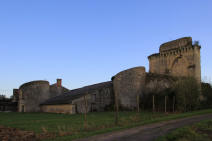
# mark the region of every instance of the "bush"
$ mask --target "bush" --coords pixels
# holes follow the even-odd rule
[[[191,78],[184,78],[177,81],[175,86],[177,110],[180,111],[186,112],[187,111],[191,111],[196,109],[199,108],[200,100],[200,86],[194,78],[190,77]]]
[[[211,104],[212,98],[212,86],[208,83],[201,83],[201,88],[203,99],[201,102],[201,108],[212,108],[212,102]]]
[[[155,110],[158,111],[164,111],[165,105],[165,95],[167,99],[166,102],[167,102],[166,105],[167,112],[172,111],[173,111],[173,105],[175,110],[182,112],[192,111],[193,110],[200,109],[200,101],[201,93],[200,85],[196,80],[195,78],[191,77],[187,77],[185,78],[179,78],[174,85],[170,88],[164,89],[165,90],[159,92],[151,93],[144,94],[141,100],[139,101],[141,102],[140,105],[144,110],[152,110],[153,104],[152,105],[153,94],[154,96]],[[209,94],[208,89],[207,92],[204,92],[208,100],[206,103],[209,103],[211,100],[212,102],[212,93]],[[211,91],[209,92],[212,92],[212,88]],[[212,108],[212,103],[211,106]]]

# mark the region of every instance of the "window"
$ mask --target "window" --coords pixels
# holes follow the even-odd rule
[[[94,100],[96,100],[96,94],[94,94],[93,97]]]

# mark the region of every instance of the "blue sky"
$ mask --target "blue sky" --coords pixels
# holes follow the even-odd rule
[[[148,55],[158,52],[160,44],[172,40],[185,36],[191,36],[194,40],[198,40],[202,46],[201,53],[202,77],[204,81],[210,81],[212,78],[212,47],[212,0],[145,0],[72,0],[2,0],[0,3],[0,60],[1,64],[0,75],[0,92],[11,96],[13,88],[17,88],[23,83],[34,80],[47,80],[54,84],[57,78],[63,78],[63,85],[70,89],[76,88],[91,84],[110,80],[113,75],[125,69],[137,66],[145,66],[148,72]]]

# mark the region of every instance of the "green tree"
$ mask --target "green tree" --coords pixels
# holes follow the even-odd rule
[[[201,83],[201,88],[203,99],[201,103],[202,108],[211,108],[212,106],[212,102],[211,104],[212,98],[212,86],[208,83]]]
[[[195,79],[191,77],[186,77],[188,78],[182,78],[176,82],[175,89],[176,94],[177,110],[186,112],[187,111],[191,111],[197,108],[198,108],[200,101],[200,86],[196,80],[197,79]]]

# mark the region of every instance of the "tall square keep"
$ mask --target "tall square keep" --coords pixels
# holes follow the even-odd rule
[[[190,37],[186,37],[182,38],[165,43],[160,46],[159,53],[153,54],[148,57],[149,61],[149,69],[150,73],[165,74],[173,76],[180,76],[185,77],[190,76],[196,78],[196,80],[200,82],[201,80],[201,75],[200,56],[200,52],[201,46],[197,43],[199,42],[192,42],[192,38]]]

